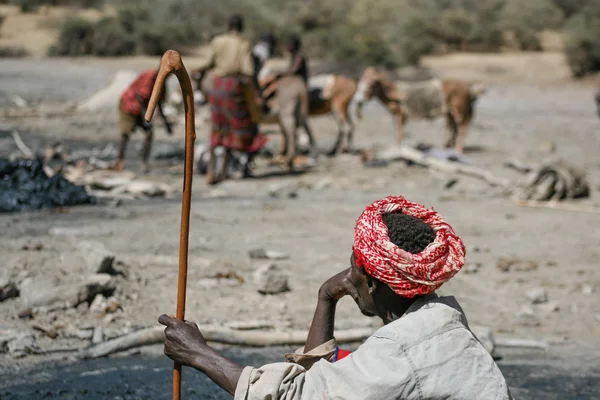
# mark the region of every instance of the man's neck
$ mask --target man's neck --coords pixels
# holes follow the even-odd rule
[[[384,324],[388,324],[400,318],[408,312],[415,303],[419,302],[427,296],[419,296],[412,298],[404,298],[396,295],[392,298],[387,299],[383,303],[380,310],[379,316],[383,320]]]

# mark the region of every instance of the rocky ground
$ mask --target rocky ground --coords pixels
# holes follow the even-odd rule
[[[200,323],[218,325],[259,321],[280,330],[307,329],[316,300],[316,290],[325,279],[348,265],[354,222],[366,204],[389,194],[400,194],[436,209],[451,223],[467,245],[467,265],[440,293],[457,296],[472,324],[489,327],[499,343],[527,339],[550,353],[564,349],[578,349],[581,354],[598,347],[600,332],[599,213],[517,207],[510,197],[476,178],[442,173],[396,162],[381,168],[365,168],[356,155],[344,155],[331,159],[320,157],[315,165],[290,176],[263,160],[257,166],[258,179],[229,181],[214,188],[206,186],[201,175],[195,175],[191,222],[187,317]],[[174,313],[179,241],[180,198],[177,192],[174,197],[119,202],[103,201],[94,206],[0,216],[1,294],[7,297],[0,305],[0,365],[23,365],[74,356],[72,351],[143,327],[154,326],[160,313]],[[503,165],[512,159],[535,163],[557,156],[585,170],[591,189],[591,198],[573,203],[591,208],[599,206],[600,176],[597,133],[600,128],[593,101],[594,87],[559,80],[518,81],[513,70],[504,80],[490,75],[488,92],[478,101],[476,117],[467,138],[467,157],[473,163],[513,182],[521,176]],[[27,145],[36,150],[59,138],[72,149],[103,148],[116,140],[116,112],[9,116],[8,107],[14,108],[14,94],[31,104],[50,108],[86,97],[103,86],[122,65],[135,69],[155,65],[155,60],[58,60],[5,60],[0,75],[0,105],[4,106],[0,153],[6,157],[16,150],[9,132],[16,127]],[[357,148],[386,147],[393,143],[392,119],[376,104],[370,104],[355,134]],[[440,146],[445,137],[443,121],[413,121],[408,124],[406,144],[428,143]],[[289,291],[270,295],[260,294],[254,271],[272,263],[288,277]],[[182,162],[156,160],[152,174],[143,179],[181,187]],[[337,329],[376,326],[377,322],[361,316],[351,300],[343,300],[338,310]],[[336,123],[329,117],[311,120],[319,144],[324,150],[333,144]],[[179,124],[174,137],[167,137],[158,126],[157,149],[183,142],[183,128]],[[130,145],[129,166],[136,171],[140,136]],[[206,138],[206,126],[198,125],[199,142]],[[256,249],[267,250],[268,259],[257,257]],[[444,75],[443,62],[432,65]],[[478,68],[478,77],[484,79],[486,68]],[[560,352],[562,358],[577,352]]]

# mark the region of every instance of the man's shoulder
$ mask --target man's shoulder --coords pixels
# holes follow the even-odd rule
[[[420,304],[395,321],[379,329],[374,336],[391,340],[396,342],[404,347],[408,347],[416,345],[424,341],[457,329],[463,331],[465,335],[470,335],[466,318],[456,299],[452,297],[437,297]]]

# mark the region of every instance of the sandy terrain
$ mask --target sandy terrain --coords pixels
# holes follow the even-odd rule
[[[357,156],[345,155],[334,159],[320,158],[316,167],[294,176],[286,176],[260,162],[257,172],[269,176],[247,181],[231,181],[214,188],[206,187],[202,176],[195,175],[192,211],[188,303],[188,318],[200,322],[221,324],[233,321],[268,320],[283,329],[309,327],[318,287],[325,279],[348,265],[354,222],[366,204],[389,194],[399,194],[437,209],[454,227],[467,245],[469,266],[440,291],[457,297],[465,309],[471,324],[491,327],[497,336],[528,338],[588,348],[600,343],[600,270],[600,214],[521,208],[479,180],[458,175],[458,183],[446,190],[450,176],[400,164],[374,169],[363,168]],[[101,242],[114,253],[126,277],[118,277],[115,295],[123,307],[111,321],[94,318],[84,305],[75,310],[38,314],[32,322],[18,319],[17,314],[23,307],[18,298],[0,303],[0,329],[27,329],[34,324],[46,326],[103,326],[112,331],[139,326],[152,326],[161,313],[174,313],[180,213],[179,197],[170,200],[160,199],[76,208],[62,211],[0,216],[0,256],[4,270],[16,278],[50,276],[64,283],[82,272],[85,255],[77,248],[81,241]],[[501,56],[482,56],[479,62],[470,56],[425,60],[438,73],[445,76],[472,76],[489,84],[489,91],[478,101],[476,118],[467,138],[469,160],[501,176],[516,180],[518,174],[503,167],[503,162],[514,158],[534,163],[556,155],[586,170],[592,189],[591,198],[580,203],[590,206],[600,205],[600,164],[597,157],[599,123],[593,104],[594,87],[568,82],[558,56],[544,55],[527,69],[531,54],[506,59]],[[157,64],[155,59],[134,58],[119,60],[4,60],[0,80],[0,106],[11,107],[10,95],[18,95],[31,104],[54,106],[86,97],[103,86],[118,69],[140,69]],[[4,118],[0,139],[2,157],[16,150],[6,128],[17,127],[30,147],[39,148],[58,138],[74,148],[105,145],[116,138],[116,112],[48,117]],[[261,247],[286,253],[290,258],[276,263],[289,273],[291,292],[273,296],[260,295],[252,281],[252,272],[265,262],[250,259],[247,251]],[[356,147],[385,146],[393,143],[392,119],[375,103],[367,105],[365,119],[357,125]],[[441,146],[445,136],[443,121],[410,121],[406,145],[424,142]],[[378,322],[360,316],[352,302],[345,299],[339,307],[337,328],[369,326]],[[182,180],[182,165],[157,162],[149,179],[176,184]],[[311,120],[320,147],[327,148],[334,142],[335,122],[329,117]],[[503,272],[495,266],[502,256],[536,261],[533,270]],[[532,306],[524,294],[528,288],[545,287],[552,306]],[[540,323],[535,327],[516,323],[516,315],[523,306],[531,307]],[[243,284],[212,279],[218,272],[234,271],[246,280]],[[171,139],[158,127],[157,142],[183,141],[183,128],[180,124]],[[41,348],[73,344],[60,338],[39,338]],[[135,169],[140,136],[129,148],[130,165]],[[42,251],[25,251],[23,245],[43,243]],[[198,126],[199,141],[206,139],[206,126]],[[24,362],[36,361],[36,357],[27,357]]]

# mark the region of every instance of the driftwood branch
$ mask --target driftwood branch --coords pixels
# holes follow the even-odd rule
[[[411,148],[402,146],[400,147],[391,147],[377,153],[375,157],[377,160],[388,161],[393,161],[406,160],[425,167],[448,173],[457,173],[475,177],[483,180],[492,186],[498,186],[506,188],[510,187],[510,182],[506,179],[494,176],[491,172],[477,167],[456,162],[448,161],[428,156],[424,153],[418,150]]]
[[[19,134],[16,130],[13,130],[12,135],[14,141],[18,149],[28,158],[34,158],[34,152],[24,143]]]
[[[598,207],[589,206],[576,204],[572,204],[554,201],[546,201],[524,200],[516,200],[515,203],[519,206],[523,207],[538,208],[546,208],[567,211],[581,212],[594,213],[600,213],[600,208]]]
[[[226,344],[253,347],[260,347],[294,345],[300,346],[304,344],[307,336],[307,331],[286,331],[282,332],[272,331],[241,331],[211,326],[201,326],[200,330],[207,341]],[[105,342],[81,351],[79,356],[86,359],[103,357],[115,353],[138,347],[164,343],[164,327],[160,326],[143,329]],[[341,343],[355,342],[364,340],[374,333],[372,328],[361,328],[338,331],[336,333],[336,340]]]

